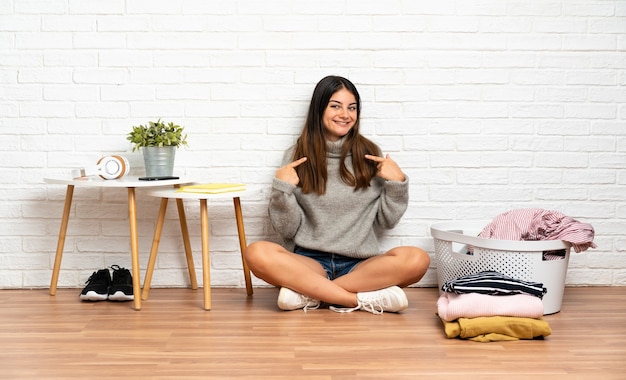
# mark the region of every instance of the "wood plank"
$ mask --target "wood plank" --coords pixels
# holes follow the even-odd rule
[[[448,379],[458,377],[469,379],[623,379],[626,372],[626,296],[626,287],[566,288],[562,311],[545,317],[554,332],[544,340],[482,343],[445,338],[441,323],[435,314],[438,291],[432,288],[407,288],[410,307],[404,313],[376,315],[361,311],[348,314],[335,313],[327,309],[283,312],[276,308],[277,289],[256,288],[253,297],[247,297],[245,289],[212,288],[212,311],[203,311],[202,289],[154,289],[140,311],[133,310],[130,304],[109,302],[87,303],[78,300],[79,289],[57,289],[57,296],[50,296],[46,290],[0,290],[1,379],[182,379],[234,378],[247,377],[257,379],[413,379],[420,377],[431,379]]]

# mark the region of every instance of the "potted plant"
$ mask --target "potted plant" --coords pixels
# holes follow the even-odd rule
[[[167,124],[160,119],[155,122],[150,120],[146,125],[133,126],[131,131],[127,136],[127,140],[133,144],[132,152],[142,149],[146,171],[146,176],[150,177],[167,176],[171,176],[173,172],[175,153],[176,149],[182,145],[187,145],[187,135],[183,133],[184,128],[171,122]]]

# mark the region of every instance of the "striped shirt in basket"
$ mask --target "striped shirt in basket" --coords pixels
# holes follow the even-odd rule
[[[495,271],[484,271],[475,274],[463,276],[446,282],[442,286],[443,292],[451,292],[459,294],[470,293],[475,293],[495,295],[529,294],[541,298],[546,294],[547,290],[543,285],[543,283],[539,283],[515,279]]]

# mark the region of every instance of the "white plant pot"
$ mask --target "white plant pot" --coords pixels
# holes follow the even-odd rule
[[[146,172],[146,176],[150,177],[165,176],[172,176],[173,174],[176,146],[166,146],[164,147],[142,147]]]

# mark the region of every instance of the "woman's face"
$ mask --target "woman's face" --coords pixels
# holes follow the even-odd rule
[[[351,92],[343,87],[332,95],[324,112],[322,119],[327,139],[333,142],[337,141],[348,133],[352,128],[356,122],[357,118],[357,105],[355,97]]]

